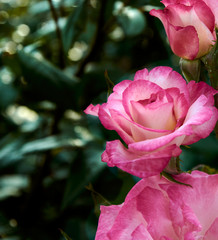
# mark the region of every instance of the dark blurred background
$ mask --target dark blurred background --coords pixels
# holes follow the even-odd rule
[[[64,239],[93,240],[96,232],[100,204],[120,204],[130,189],[139,179],[121,171],[116,168],[110,168],[101,162],[101,155],[104,150],[106,141],[118,138],[117,133],[104,129],[96,117],[84,115],[83,110],[91,103],[101,103],[106,101],[108,93],[108,76],[115,84],[124,79],[132,79],[136,71],[145,67],[149,69],[159,65],[170,66],[179,72],[179,59],[172,54],[161,22],[148,14],[151,9],[162,7],[159,0],[137,0],[131,1],[94,0],[0,0],[0,169],[0,239],[11,240],[54,240]],[[184,170],[188,170],[199,164],[206,164],[213,168],[217,167],[217,158],[218,152],[216,139],[213,133],[206,139],[202,140],[188,148],[184,147],[181,165]]]

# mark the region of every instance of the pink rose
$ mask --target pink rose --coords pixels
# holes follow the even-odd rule
[[[149,72],[146,68],[135,73],[134,81],[129,80],[125,80],[121,82],[114,87],[113,92],[109,97],[107,103],[100,105],[93,106],[92,103],[85,111],[85,113],[98,116],[105,128],[116,131],[128,146],[128,149],[118,140],[107,142],[106,149],[102,156],[102,161],[107,162],[109,166],[116,166],[123,170],[139,177],[147,177],[153,175],[159,174],[167,165],[172,156],[178,156],[181,152],[180,145],[192,144],[200,139],[208,136],[214,128],[218,117],[218,110],[213,106],[214,102],[213,95],[218,92],[204,82],[197,83],[192,81],[187,84],[180,74],[167,67],[157,67]]]
[[[142,180],[135,185],[128,194],[123,204],[119,205],[101,206],[101,213],[95,240],[183,240],[218,240],[218,175],[209,175],[200,171],[195,171],[190,174],[184,173],[175,177],[178,181],[190,184],[193,187],[173,183],[164,178],[157,176],[150,177]]]
[[[160,1],[165,5],[165,10],[151,10],[150,13],[152,15],[159,18],[162,22],[169,40],[170,45],[173,52],[180,57],[191,60],[201,57],[209,52],[216,40],[215,28],[215,24],[218,24],[218,0],[164,0]]]

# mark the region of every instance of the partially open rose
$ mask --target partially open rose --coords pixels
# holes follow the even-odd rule
[[[212,47],[215,43],[216,39],[215,28],[215,24],[218,24],[218,15],[218,0],[163,0],[161,1],[165,6],[165,10],[151,10],[150,13],[152,15],[159,18],[162,22],[164,26],[166,33],[168,37],[171,48],[174,53],[182,58],[191,60],[202,57],[209,52]]]
[[[134,81],[129,80],[125,80],[121,82],[114,87],[113,92],[109,97],[107,103],[100,105],[93,106],[92,103],[85,111],[85,113],[98,116],[105,128],[116,131],[128,146],[128,149],[118,140],[107,142],[106,149],[102,156],[102,161],[107,162],[109,166],[116,166],[130,173],[139,177],[146,177],[160,173],[167,165],[172,156],[178,156],[181,152],[180,145],[185,145],[193,143],[208,136],[213,129],[218,118],[218,114],[217,109],[213,106],[214,102],[213,96],[216,92],[213,88],[203,82],[197,83],[192,81],[187,84],[180,74],[167,67],[157,67],[149,72],[146,68],[135,73]]]
[[[191,187],[170,182],[159,176],[155,176],[148,178],[142,180],[135,185],[128,194],[123,204],[119,205],[101,206],[101,213],[95,240],[218,240],[218,175],[208,175],[202,172],[195,171],[190,174],[185,173],[175,176],[176,180],[192,185]]]

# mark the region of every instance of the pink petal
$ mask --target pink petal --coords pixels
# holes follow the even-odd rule
[[[177,121],[178,127],[182,124],[188,111],[189,107],[189,106],[188,102],[183,93],[181,95],[178,88],[170,88],[165,91],[173,98],[173,103],[174,107],[173,111],[174,111],[175,118]]]
[[[142,141],[146,139],[151,139],[166,135],[172,132],[173,131],[167,130],[158,130],[147,128],[131,120],[130,119],[119,112],[114,110],[110,109],[110,114],[111,120],[104,119],[104,125],[106,128],[116,130],[123,140],[128,144],[135,142]],[[103,116],[104,117],[106,116],[106,112]],[[108,127],[112,126],[111,127],[111,128]]]
[[[168,21],[168,16],[170,15],[170,11],[167,9],[163,9],[165,10],[151,10],[150,13],[151,15],[159,18],[162,22],[169,40],[172,51],[177,55],[183,58],[192,60],[196,58],[198,54],[199,50],[199,40],[198,35],[196,29],[192,26],[181,27],[175,26]]]
[[[151,94],[154,94],[161,90],[161,87],[153,83],[146,80],[136,80],[138,81],[133,81],[125,90],[123,93],[123,105],[125,109],[127,114],[131,117],[132,111],[131,106],[131,102],[132,100],[136,101],[148,99],[150,98]]]
[[[132,114],[133,120],[139,124],[148,128],[154,129],[165,130],[172,130],[176,127],[176,122],[175,118],[173,114],[173,108],[174,106],[172,102],[170,103],[164,103],[158,102],[155,105],[159,105],[155,107],[154,106],[154,104],[149,104],[148,105],[144,107],[143,105],[138,102],[131,101],[132,109]]]
[[[200,235],[204,235],[205,233],[211,226],[218,215],[217,211],[218,207],[218,187],[217,189],[218,181],[218,174],[212,175],[208,175],[199,171],[195,171],[190,174],[181,174],[173,177],[177,180],[186,183],[190,184],[192,187],[181,186],[180,188],[175,187],[172,186],[166,190],[171,200],[181,205],[184,203],[190,207],[200,223],[202,228]]]
[[[130,80],[124,80],[114,86],[113,91],[114,92],[120,95],[121,97],[123,92],[129,85],[130,84],[133,82]]]
[[[111,239],[107,237],[107,233],[113,225],[114,222],[116,218],[119,213],[119,212],[122,207],[122,205],[113,205],[109,206],[101,206],[101,214],[99,219],[97,232],[95,238],[95,240],[109,240]]]
[[[181,153],[180,149],[179,149],[174,145],[165,148],[157,152],[146,153],[134,151],[125,148],[119,140],[114,140],[116,141],[107,142],[106,149],[102,156],[102,161],[107,162],[108,166],[112,167],[116,166],[125,171],[136,176],[141,177],[141,178],[159,174],[167,165],[171,157],[173,152]]]
[[[156,150],[164,146],[168,146],[170,144],[175,144],[178,146],[180,146],[182,144],[185,137],[185,136],[190,135],[193,133],[191,126],[181,126],[181,127],[174,131],[174,132],[164,136],[157,138],[153,139],[149,139],[147,140],[134,143],[135,142],[128,144],[129,148],[132,151],[136,150],[137,151],[148,151],[148,152]],[[180,154],[179,152],[175,152],[174,154]],[[179,156],[177,155],[172,155],[175,156]]]
[[[132,82],[131,80],[124,80],[114,86],[113,91],[113,93],[109,95],[108,99],[108,103],[115,101],[118,101],[116,100],[120,101],[122,100],[122,96],[123,92]]]
[[[197,83],[194,81],[190,81],[187,86],[189,92],[190,98],[190,104],[191,104],[197,100],[201,95],[205,95],[208,99],[209,98],[218,93],[218,91],[216,90],[212,87],[204,82],[200,81],[202,82]],[[212,105],[214,104],[213,100],[215,99],[211,98],[212,102],[211,100],[210,105]]]
[[[196,30],[193,26],[181,27],[174,27],[173,25],[169,24],[168,33],[170,44],[171,47],[173,52],[180,57],[185,58],[183,59],[188,59],[192,60],[196,58],[198,54],[199,50],[199,40],[198,35]]]
[[[148,80],[160,86],[161,88],[166,89],[171,88],[175,88],[179,89],[180,93],[183,93],[187,101],[189,100],[189,98],[186,81],[184,80],[182,76],[171,68],[170,67],[166,67],[160,66],[161,67],[156,67],[152,69],[149,73],[149,77]]]
[[[95,106],[92,104],[91,104],[83,111],[87,114],[89,114],[94,116],[98,116],[98,115],[100,104],[98,104]]]
[[[119,240],[123,239],[128,240],[132,240],[131,234],[133,233],[136,228],[140,225],[143,220],[142,216],[141,216],[140,212],[137,211],[136,206],[136,202],[137,201],[133,200],[129,202],[125,202],[120,211],[119,214],[115,220],[113,225],[107,235],[108,236],[110,240]]]
[[[153,239],[143,224],[140,224],[134,231],[132,234],[132,240],[153,240]]]
[[[215,16],[212,11],[208,5],[206,5],[204,1],[199,1],[194,4],[194,10],[201,21],[206,25],[209,30],[213,33],[215,26]],[[215,6],[214,4],[213,9]],[[218,7],[218,4],[217,5]]]
[[[215,22],[218,27],[218,1],[216,0],[204,0],[204,2],[209,6],[207,7],[211,7],[210,8],[213,13],[215,17]]]
[[[144,69],[140,70],[137,71],[134,77],[134,81],[139,80],[148,80],[148,71],[145,67]]]
[[[183,144],[192,144],[192,143],[196,142],[202,138],[206,138],[213,130],[218,119],[218,112],[216,108],[215,107],[207,106],[207,101],[208,99],[203,95],[201,95],[192,105],[189,109],[183,126],[188,126],[186,125],[192,126],[192,128],[193,132],[191,136],[187,136],[184,140]]]
[[[166,7],[173,4],[183,4],[189,6],[193,4],[190,4],[194,1],[192,0],[162,0],[161,3],[163,3]]]
[[[101,122],[104,127],[110,130],[115,130],[127,144],[128,144],[134,141],[131,135],[131,132],[128,131],[129,126],[124,124],[126,123],[124,122],[120,122],[123,124],[119,124],[119,121],[117,121],[116,114],[117,111],[109,109],[107,109],[107,104],[105,103],[104,105],[103,103],[99,110],[99,118]],[[112,113],[112,117],[111,115]]]
[[[173,197],[174,201],[171,201],[170,208],[171,216],[173,224],[175,231],[179,237],[179,239],[181,239],[185,236],[187,236],[183,239],[195,239],[192,233],[195,232],[195,233],[200,232],[202,228],[201,224],[193,211],[185,202],[176,201]],[[167,194],[171,193],[172,189],[167,190]],[[179,195],[176,196],[179,197]],[[175,185],[174,188],[175,190]]]
[[[218,217],[217,217],[212,224],[206,233],[204,237],[204,240],[217,240],[218,232]]]
[[[171,218],[169,208],[169,202],[166,198],[166,197],[161,190],[148,187],[144,187],[144,188],[137,197],[137,209],[142,215],[145,220],[148,224],[147,229],[153,238],[154,239],[160,239],[165,236],[169,236],[173,239],[177,239],[171,220]]]

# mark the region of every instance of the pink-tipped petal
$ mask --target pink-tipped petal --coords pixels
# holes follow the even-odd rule
[[[206,96],[207,98],[211,98],[212,102],[210,102],[210,105],[213,105],[214,103],[213,96],[218,93],[218,91],[216,90],[212,87],[204,82],[200,81],[201,82],[197,83],[194,81],[190,81],[187,86],[189,92],[190,98],[190,104],[192,104],[194,102],[202,95]]]
[[[185,58],[183,59],[188,59],[192,60],[196,58],[198,54],[199,50],[199,40],[198,35],[196,30],[193,26],[181,27],[174,27],[173,25],[169,24],[168,30],[168,34],[171,48],[174,53],[180,57]]]
[[[203,138],[206,138],[213,130],[218,119],[218,112],[216,108],[215,107],[207,106],[207,98],[203,95],[197,99],[192,105],[189,109],[186,118],[184,122],[184,126],[188,126],[186,125],[192,126],[192,128],[193,132],[191,136],[187,136],[184,140],[183,144],[191,144]]]
[[[204,0],[204,1],[211,10],[213,12],[215,19],[215,23],[217,27],[218,25],[218,1],[216,0]]]
[[[112,109],[107,109],[107,105],[105,104],[103,104],[99,111],[99,118],[104,127],[110,130],[115,130],[124,140],[127,144],[133,142],[133,139],[130,132],[128,130],[128,126],[125,125],[125,122],[123,122],[120,125],[115,116],[117,111],[111,110]],[[111,115],[112,113],[112,117]]]
[[[181,92],[179,93],[183,93],[186,98],[187,102],[189,100],[186,82],[185,81],[182,76],[171,68],[170,67],[166,67],[160,66],[161,67],[156,67],[152,69],[149,73],[149,81],[150,81],[158,85],[162,88],[165,89],[172,88],[176,88]]]
[[[194,10],[201,21],[206,25],[209,30],[213,33],[215,26],[215,16],[212,11],[207,4],[203,1],[199,1],[194,4]],[[216,4],[217,5],[218,7],[218,4]],[[214,6],[213,7],[214,9]]]
[[[106,149],[102,156],[102,161],[107,163],[108,165],[112,167],[116,166],[123,170],[141,178],[156,175],[162,171],[167,165],[171,157],[173,152],[181,152],[176,145],[172,145],[162,150],[148,154],[140,152],[130,150],[125,148],[119,140],[114,140],[116,141],[107,142]]]
[[[139,70],[136,72],[134,77],[134,81],[139,80],[149,80],[147,79],[148,77],[148,70],[145,68],[141,70]]]
[[[95,106],[92,104],[91,104],[83,111],[87,114],[89,114],[94,116],[98,116],[98,115],[100,104],[98,104]]]

